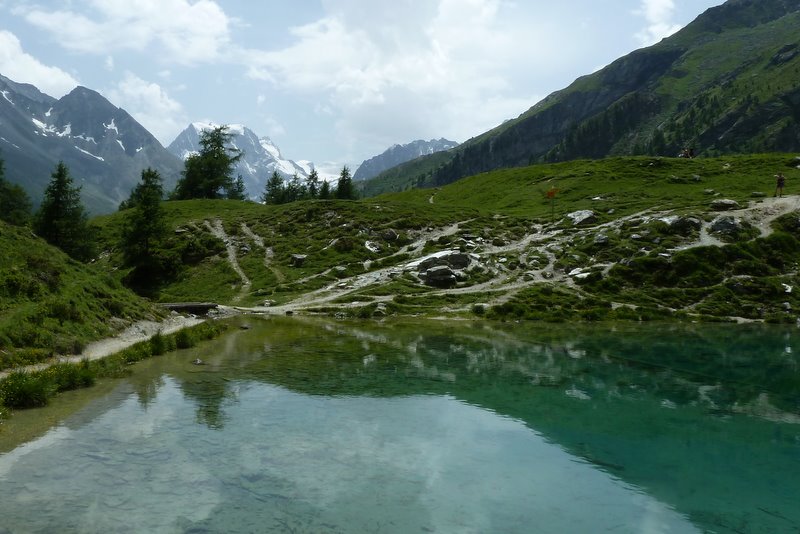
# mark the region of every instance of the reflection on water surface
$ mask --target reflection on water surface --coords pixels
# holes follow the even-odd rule
[[[768,327],[658,326],[579,327],[562,325],[504,327],[454,323],[332,323],[313,319],[247,319],[251,327],[200,347],[140,363],[132,377],[95,399],[40,437],[0,456],[0,531],[41,532],[59,528],[76,531],[237,532],[799,532],[800,527],[800,374],[796,331]],[[14,419],[41,418],[45,412],[20,412]],[[206,365],[191,365],[199,357]]]

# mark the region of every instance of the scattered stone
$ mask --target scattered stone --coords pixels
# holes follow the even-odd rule
[[[292,267],[302,267],[305,262],[307,258],[307,255],[301,254],[292,254],[290,259],[290,263]]]
[[[714,189],[706,189],[702,192],[706,195],[712,195],[716,194],[716,193]]]
[[[609,241],[608,236],[605,234],[597,234],[594,238],[594,244],[597,245],[603,246],[608,245]]]
[[[206,365],[206,363],[202,360],[199,358],[197,358],[191,362],[192,364],[197,365]]]
[[[640,240],[644,237],[640,234],[636,233],[632,234],[631,233],[630,239],[635,240]]]
[[[784,302],[783,305],[784,311],[789,312],[791,312],[793,308],[792,309],[792,304],[789,302]]]
[[[753,198],[764,198],[767,196],[765,192],[759,191],[753,191],[750,196]]]
[[[541,273],[543,278],[547,279],[551,279],[554,277],[554,273],[550,271],[544,271]]]
[[[391,242],[391,241],[395,241],[399,238],[399,234],[394,230],[392,229],[388,229],[383,232],[383,240]]]
[[[567,217],[572,220],[573,225],[575,226],[593,224],[597,222],[597,217],[594,211],[590,210],[581,210],[567,214]]]
[[[271,307],[275,305],[277,303],[273,300],[265,300],[262,304],[263,307]]]
[[[371,241],[365,241],[364,245],[366,249],[373,253],[378,253],[382,250],[378,244]]]
[[[189,232],[189,230],[185,228],[181,227],[179,227],[173,232],[177,235],[179,235],[184,234]]]
[[[294,315],[294,311],[292,310],[286,310],[285,314],[286,316],[290,316]]]
[[[730,199],[716,199],[711,204],[711,209],[717,211],[727,211],[741,208],[737,201]]]

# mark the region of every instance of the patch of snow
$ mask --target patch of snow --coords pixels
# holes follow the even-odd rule
[[[75,145],[74,144],[74,148],[75,148],[81,152],[100,161],[105,161],[104,158],[95,155]]]
[[[142,151],[143,149],[144,151],[144,147],[140,147],[136,149],[136,153],[138,153]]]
[[[96,144],[97,144],[96,140],[92,137],[86,136],[83,134],[79,135],[74,136],[74,138],[82,139],[82,140]]]
[[[52,107],[48,109],[48,110],[45,114],[46,117],[50,117],[53,109]]]
[[[191,156],[201,154],[197,151],[189,150],[184,150],[181,156],[181,157],[184,161],[190,157]],[[137,152],[141,150],[142,150],[142,148],[138,148]]]
[[[116,141],[122,149],[124,151],[126,150],[124,145],[118,138]]]
[[[259,138],[260,146],[276,160],[281,160],[282,158],[280,151],[272,142],[268,137]]]
[[[18,149],[20,149],[20,147],[13,143],[12,143],[3,137],[0,137],[0,141],[1,140],[9,144],[15,148]]]
[[[47,131],[53,132],[53,129],[44,123],[45,122],[40,121],[34,117],[31,119],[35,126],[41,130],[44,133],[49,132]]]
[[[66,137],[71,135],[71,123],[69,123],[63,128],[65,129],[61,132],[56,132],[56,134],[60,137]]]
[[[113,130],[119,136],[119,132],[117,127],[115,124],[115,120],[116,119],[112,118],[111,122],[108,124],[103,123],[104,128],[107,130]]]
[[[10,98],[8,95],[9,95],[9,92],[5,90],[1,91],[0,92],[5,99],[6,100],[13,105],[14,105],[14,103]]]
[[[433,253],[408,263],[403,266],[403,270],[416,270],[422,262],[431,258],[438,258],[447,256],[456,253],[461,252],[457,249],[450,249]]]
[[[307,160],[301,160],[296,162],[299,167],[309,176],[314,169],[314,166],[312,162]]]

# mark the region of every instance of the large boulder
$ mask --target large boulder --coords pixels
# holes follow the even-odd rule
[[[456,282],[457,278],[453,270],[449,267],[445,265],[440,265],[429,268],[423,275],[426,284],[437,287],[452,287]]]
[[[292,267],[302,267],[306,260],[308,255],[298,254],[292,254],[290,259],[290,263]]]
[[[572,222],[574,226],[593,224],[597,223],[597,216],[594,211],[590,210],[581,210],[567,214],[567,216]]]
[[[729,236],[735,236],[743,229],[741,219],[728,215],[724,215],[716,218],[711,224],[709,228],[710,232],[716,234],[721,234]]]

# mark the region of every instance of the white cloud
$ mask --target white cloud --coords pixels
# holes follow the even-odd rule
[[[682,26],[672,22],[675,9],[675,5],[673,0],[641,0],[641,4],[637,14],[644,17],[647,23],[646,27],[636,34],[636,37],[643,46],[648,46],[656,43],[680,30]]]
[[[165,145],[169,144],[188,122],[181,104],[169,97],[166,91],[156,83],[148,82],[127,71],[117,86],[105,92],[107,98],[116,105],[123,108]]]
[[[38,60],[24,51],[19,40],[13,33],[0,30],[0,73],[16,82],[32,84],[45,93],[54,97],[59,98],[79,85],[78,81],[68,73],[56,67],[46,66]]]
[[[294,41],[283,49],[268,51],[249,50],[241,61],[249,67],[248,76],[267,81],[280,90],[326,95],[316,105],[317,114],[331,113],[336,120],[337,140],[347,152],[363,152],[365,145],[376,149],[422,137],[445,136],[461,141],[497,125],[505,119],[516,116],[536,102],[533,95],[520,95],[517,82],[511,78],[526,68],[543,69],[552,61],[552,30],[515,18],[517,6],[502,0],[442,0],[422,3],[412,0],[370,3],[353,0],[324,0],[325,16],[311,23],[290,29]]]
[[[157,54],[159,60],[187,65],[218,60],[230,43],[229,26],[231,21],[215,1],[200,0],[193,3],[188,0],[75,0],[76,10],[49,10],[38,8],[20,7],[13,10],[17,15],[23,15],[29,23],[50,33],[64,48],[84,53],[105,54],[112,50],[130,49],[142,51],[151,47]]]

